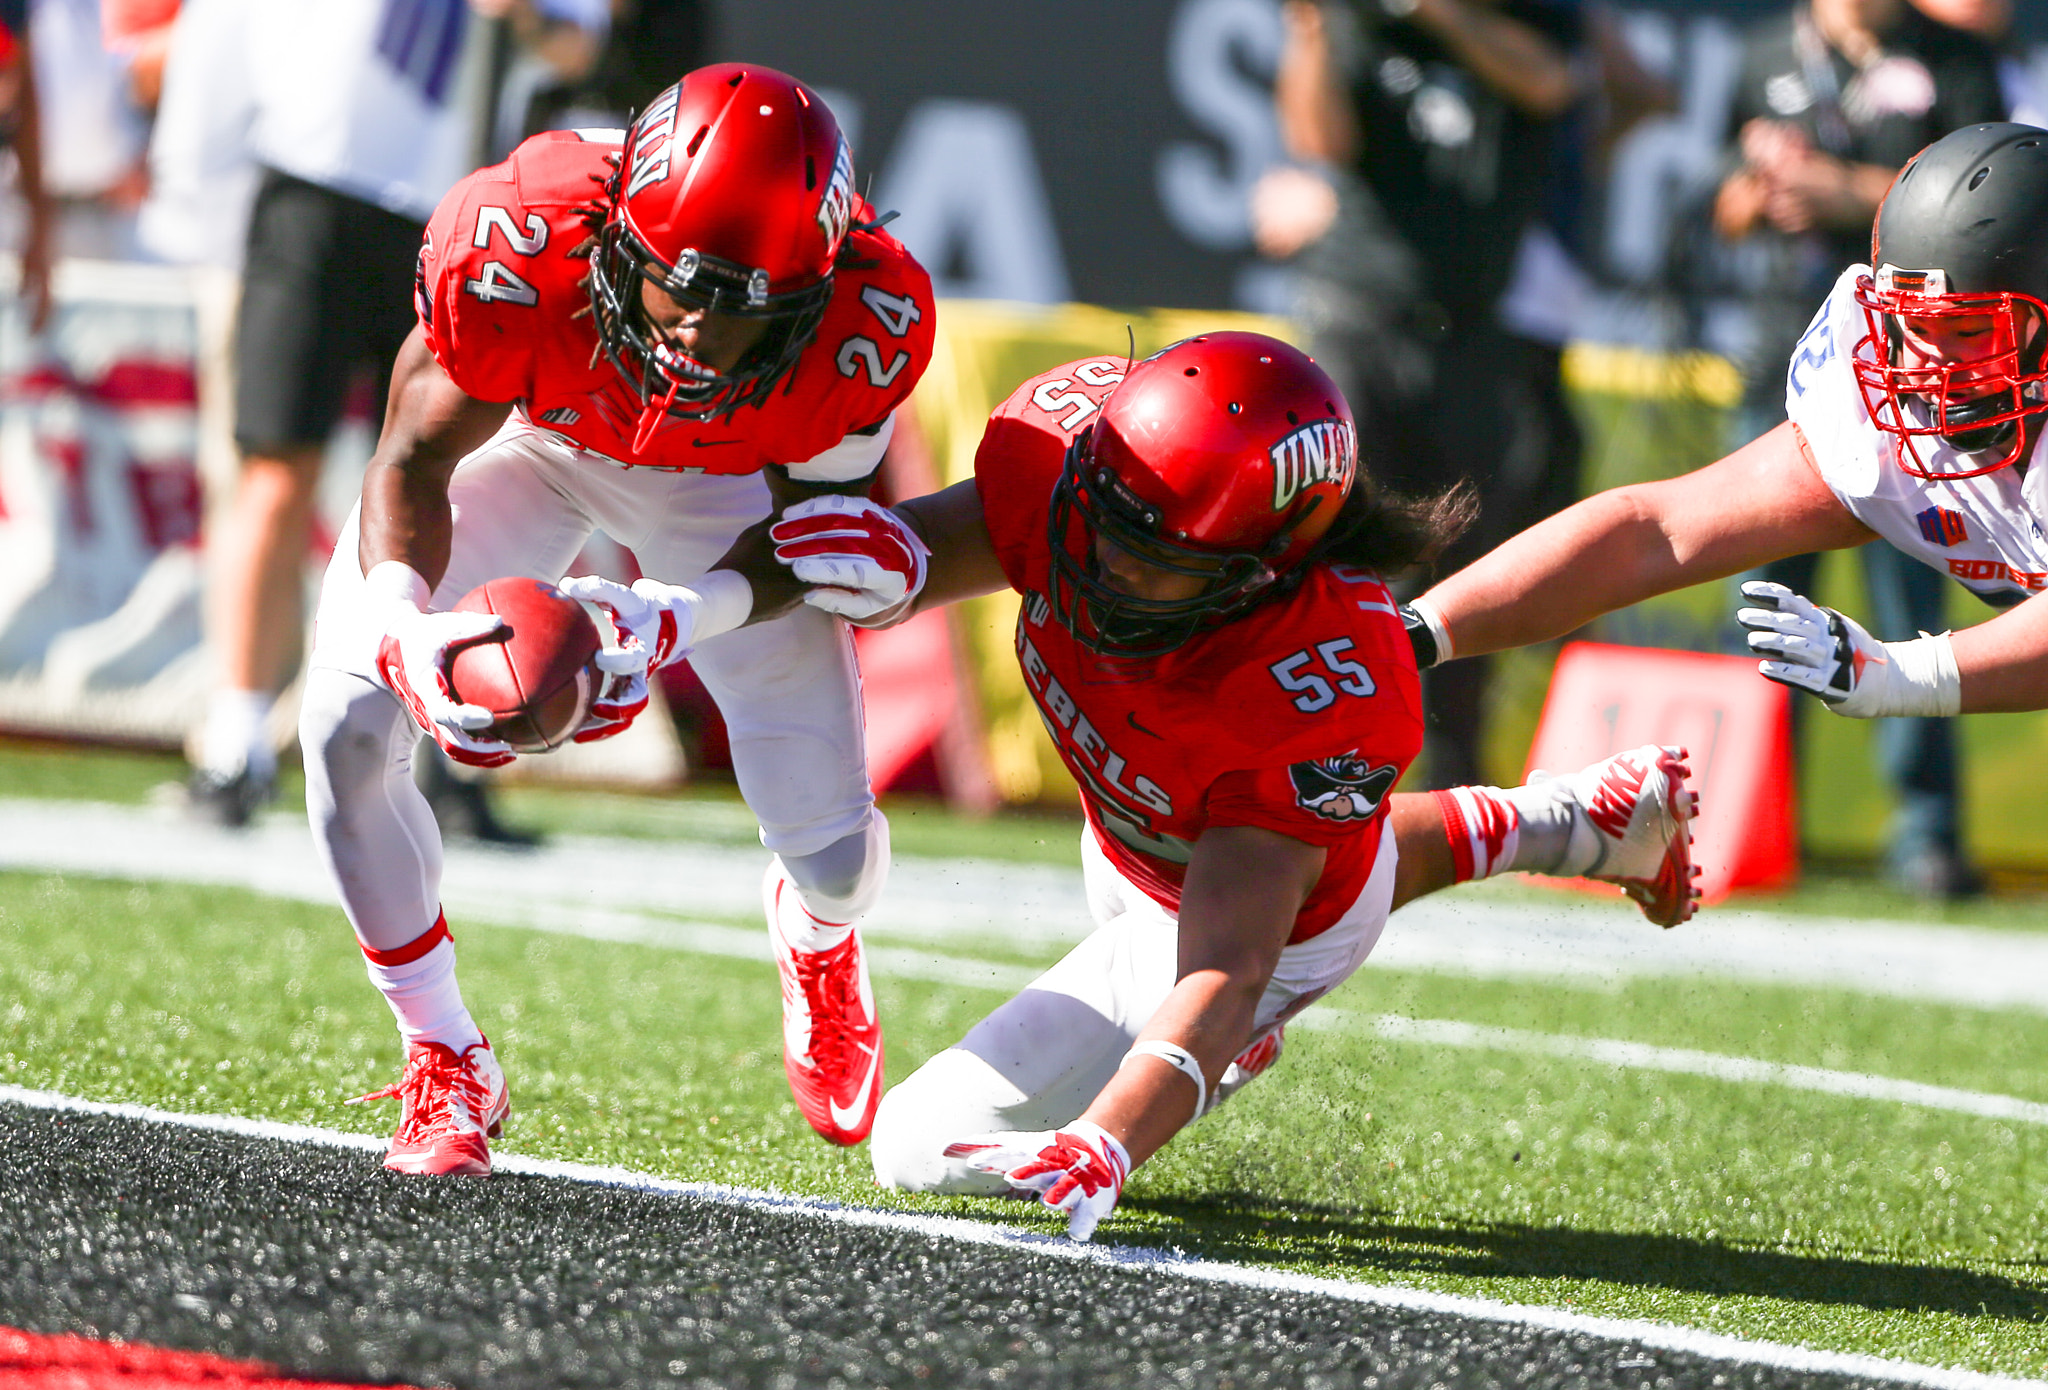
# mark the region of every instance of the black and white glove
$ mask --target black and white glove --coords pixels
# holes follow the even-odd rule
[[[1765,677],[1819,697],[1833,713],[1855,718],[1953,715],[1960,711],[1960,678],[1947,633],[1896,643],[1880,642],[1846,614],[1816,604],[1782,585],[1762,580],[1743,583],[1741,593],[1753,605],[1739,609],[1735,617],[1747,631],[1748,647],[1763,658],[1758,668]]]

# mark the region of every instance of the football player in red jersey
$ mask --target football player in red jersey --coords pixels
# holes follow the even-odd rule
[[[873,1133],[874,1172],[885,1187],[963,1192],[1038,1191],[1083,1239],[1114,1205],[1129,1170],[1277,1057],[1285,1021],[1345,979],[1375,946],[1392,907],[1449,883],[1513,869],[1600,876],[1621,883],[1667,926],[1692,912],[1686,771],[1678,751],[1647,747],[1530,787],[1388,795],[1422,742],[1417,668],[1397,607],[1381,577],[1428,558],[1463,525],[1458,498],[1403,502],[1358,475],[1353,419],[1331,380],[1300,351],[1263,335],[1218,332],[1176,344],[1142,363],[1083,359],[1025,383],[990,419],[971,480],[890,511],[845,498],[797,505],[773,527],[778,556],[815,589],[807,601],[876,625],[944,601],[1012,586],[1024,595],[1015,640],[1024,679],[1082,796],[1084,874],[1097,931],[1050,971],[885,1096]]]
[[[854,922],[876,899],[886,874],[889,835],[866,778],[857,674],[848,633],[827,612],[795,602],[800,588],[771,557],[764,522],[795,499],[865,492],[892,433],[892,419],[931,357],[930,279],[855,193],[848,147],[828,109],[810,88],[769,69],[734,63],[694,71],[654,100],[628,132],[548,132],[455,186],[432,217],[419,258],[416,329],[396,364],[381,441],[325,579],[301,722],[311,821],[376,984],[389,1000],[408,1050],[404,1077],[388,1091],[405,1105],[386,1166],[409,1172],[488,1172],[487,1140],[507,1111],[505,1078],[455,984],[453,949],[438,900],[440,838],[408,771],[418,709],[426,732],[455,758],[483,766],[510,761],[512,749],[481,734],[489,716],[452,700],[443,674],[448,649],[496,628],[496,618],[442,611],[479,582],[511,574],[556,581],[598,526],[633,551],[645,576],[629,588],[590,576],[561,580],[566,592],[609,611],[618,637],[601,660],[613,678],[579,739],[619,733],[647,703],[648,672],[689,655],[726,717],[739,784],[774,855],[763,891],[784,997],[786,1071],[803,1114],[823,1136],[846,1145],[865,1137],[877,1102],[884,1048]]]

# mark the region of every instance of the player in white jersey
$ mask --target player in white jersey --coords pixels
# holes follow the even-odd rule
[[[1422,664],[1559,637],[1601,614],[1658,594],[1808,551],[1852,547],[1879,537],[2014,612],[1966,632],[1880,644],[1852,620],[1773,583],[1745,583],[1741,620],[1766,676],[1814,694],[1845,716],[1928,715],[2048,707],[2048,608],[2024,601],[2048,586],[2048,462],[2042,442],[2048,400],[2048,131],[2012,124],[1966,126],[1927,147],[1900,171],[1876,219],[1872,265],[1846,270],[1795,351],[1787,371],[1788,421],[1724,459],[1679,478],[1603,492],[1523,533],[1415,600],[1408,621]]]

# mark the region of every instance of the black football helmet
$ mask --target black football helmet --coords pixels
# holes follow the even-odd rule
[[[2048,400],[2048,131],[2016,123],[1965,126],[1926,147],[1899,172],[1879,210],[1872,233],[1872,274],[1859,281],[1856,298],[1865,311],[1867,333],[1851,360],[1874,423],[1897,440],[1899,464],[1917,477],[1964,478],[1994,471],[2023,459],[2038,436]],[[1951,360],[1914,341],[1916,334],[1941,334],[1944,320],[1984,344],[1973,356]],[[1924,457],[1919,446],[1937,440],[1949,447]]]

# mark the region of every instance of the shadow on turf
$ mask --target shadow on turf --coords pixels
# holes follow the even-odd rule
[[[1172,1242],[1192,1254],[1240,1263],[1306,1265],[1330,1276],[1369,1280],[1402,1273],[1444,1274],[1480,1278],[1585,1279],[1620,1285],[1720,1295],[1756,1295],[1801,1302],[2048,1322],[2048,1288],[1982,1272],[1848,1256],[1750,1249],[1677,1236],[1585,1231],[1504,1223],[1469,1227],[1416,1225],[1374,1220],[1353,1210],[1281,1201],[1248,1192],[1221,1192],[1198,1201],[1126,1199],[1121,1210],[1174,1222]],[[1122,1237],[1136,1244],[1157,1244],[1160,1232],[1147,1230]]]

